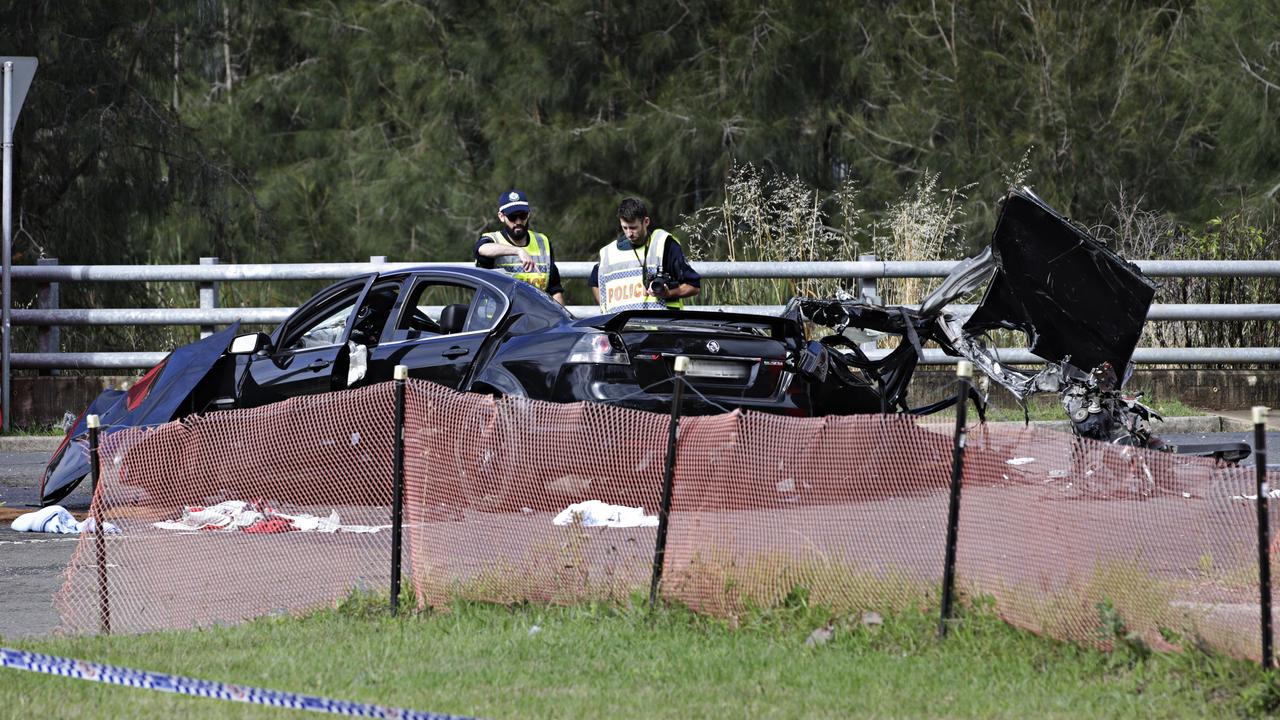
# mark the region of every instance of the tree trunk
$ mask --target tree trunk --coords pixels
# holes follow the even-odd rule
[[[172,105],[174,113],[177,114],[179,110],[180,56],[180,38],[178,26],[175,22],[173,33],[173,74]]]
[[[224,2],[223,9],[223,19],[224,23],[223,32],[223,47],[225,79],[225,87],[227,102],[230,102],[233,81],[232,76],[231,54],[229,41],[230,35],[230,30],[229,7]]]

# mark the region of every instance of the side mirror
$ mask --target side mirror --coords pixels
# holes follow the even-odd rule
[[[270,341],[269,336],[260,332],[236,336],[229,345],[228,353],[233,355],[246,354],[253,354],[270,347]]]

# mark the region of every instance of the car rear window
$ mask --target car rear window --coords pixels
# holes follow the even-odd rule
[[[754,322],[746,320],[726,320],[679,318],[633,318],[628,320],[622,329],[623,333],[628,331],[710,333],[723,334],[727,333],[766,337],[772,337],[774,333],[774,324],[767,322]]]

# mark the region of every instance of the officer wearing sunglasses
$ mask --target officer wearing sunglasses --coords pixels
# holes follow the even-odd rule
[[[560,304],[564,304],[563,289],[549,238],[545,235],[530,229],[531,208],[524,193],[515,188],[500,194],[497,215],[502,226],[499,230],[482,235],[475,244],[475,259],[477,267],[501,270],[544,291]]]

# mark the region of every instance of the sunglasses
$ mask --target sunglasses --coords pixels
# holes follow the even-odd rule
[[[521,223],[527,221],[529,217],[529,213],[525,212],[518,212],[505,215],[511,221],[515,223]]]

